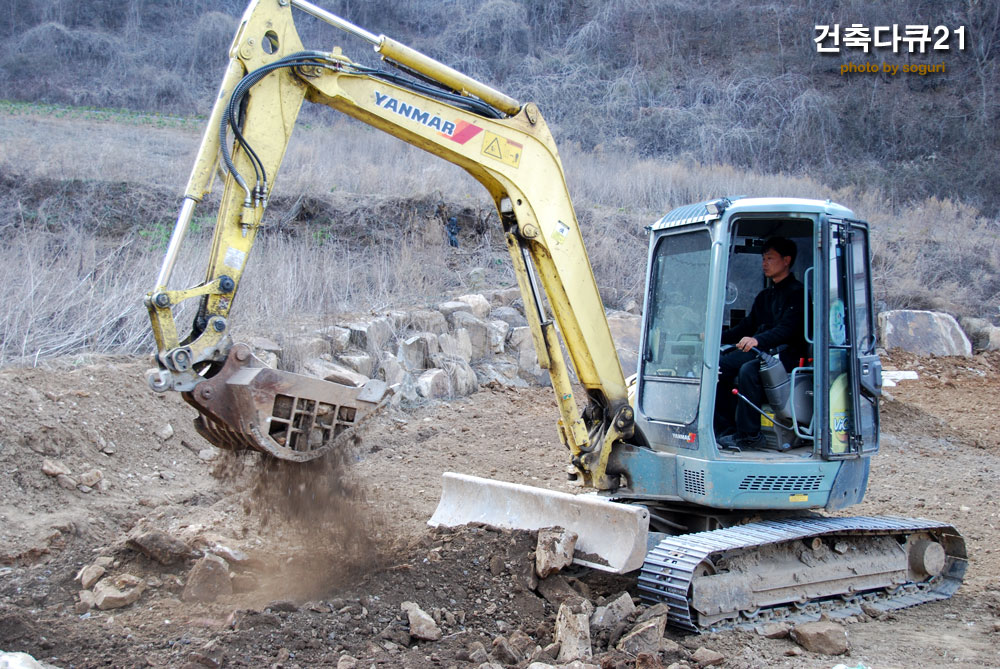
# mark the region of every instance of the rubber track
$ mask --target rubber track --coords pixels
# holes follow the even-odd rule
[[[783,620],[794,622],[817,620],[824,613],[836,618],[860,614],[863,602],[883,612],[950,597],[960,587],[967,565],[963,539],[954,527],[933,521],[881,516],[876,517],[826,518],[797,518],[755,522],[718,530],[667,537],[648,553],[639,578],[639,588],[642,598],[651,603],[666,602],[669,608],[668,624],[689,631],[702,631],[694,619],[689,606],[688,595],[695,570],[702,561],[722,552],[740,549],[750,549],[826,535],[851,535],[866,536],[927,531],[950,540],[945,544],[948,557],[945,573],[925,583],[903,585],[891,592],[875,592],[844,599],[832,599],[767,609],[715,624],[710,629],[723,629],[755,625],[764,622]],[[952,543],[958,550],[947,550]]]

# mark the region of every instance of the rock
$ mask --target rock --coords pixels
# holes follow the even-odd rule
[[[168,423],[156,431],[156,435],[161,441],[165,441],[170,439],[174,434],[174,430],[171,424]]]
[[[164,565],[170,565],[192,556],[192,549],[183,541],[165,532],[153,529],[155,530],[139,530],[132,533],[127,540],[126,545],[131,548]]]
[[[93,585],[99,581],[99,580],[106,572],[105,568],[100,565],[92,564],[81,569],[77,576],[83,590],[90,590]]]
[[[592,657],[589,617],[593,610],[589,602],[581,598],[575,602],[561,604],[556,617],[554,638],[560,645],[557,661],[563,663]]]
[[[512,307],[506,306],[501,306],[493,309],[490,315],[493,320],[500,320],[506,322],[510,328],[527,326],[527,321],[520,311]]]
[[[23,652],[8,652],[0,651],[0,669],[44,669],[53,665],[44,665],[36,660],[33,656]]]
[[[596,608],[594,613],[591,617],[590,624],[593,631],[612,628],[624,620],[635,611],[635,606],[630,595],[625,591],[617,597],[606,604]]]
[[[889,616],[886,612],[874,606],[868,602],[862,602],[860,607],[863,613],[873,619],[877,620],[881,620]]]
[[[287,612],[291,613],[299,611],[299,607],[297,603],[291,600],[285,599],[280,599],[269,602],[265,607],[265,609],[269,609],[273,612]]]
[[[358,387],[364,386],[370,378],[353,369],[321,358],[307,359],[303,364],[303,373],[344,385]]]
[[[402,366],[411,371],[418,371],[427,369],[429,356],[438,351],[430,349],[432,341],[435,349],[437,349],[437,337],[428,333],[422,333],[405,339],[399,342],[397,354]]]
[[[523,657],[527,657],[538,647],[535,643],[533,639],[520,629],[516,629],[509,637],[508,640],[512,648],[518,652]]]
[[[44,459],[42,463],[41,470],[45,475],[52,477],[67,476],[72,472],[66,464],[59,460]]]
[[[494,658],[503,665],[515,665],[522,661],[524,658],[510,643],[504,636],[498,636],[493,641],[492,645],[493,649],[492,653]]]
[[[70,490],[76,490],[79,484],[77,480],[67,475],[59,474],[56,479],[59,486],[65,489]]]
[[[447,333],[439,335],[437,339],[440,352],[449,356],[461,358],[468,362],[472,360],[473,351],[471,342],[468,331],[463,328],[455,331],[453,335]]]
[[[522,377],[531,382],[543,385],[548,383],[548,372],[539,366],[533,338],[529,327],[515,327],[509,332],[507,344],[507,351],[515,357]]]
[[[497,359],[490,362],[478,362],[474,367],[480,386],[492,384],[504,387],[526,388],[530,385],[518,375],[519,371],[516,363],[502,359]]]
[[[286,350],[282,357],[287,363],[288,356],[296,359],[305,360],[331,354],[332,350],[330,341],[323,337],[317,337],[297,337],[291,340],[286,347]]]
[[[535,554],[536,558],[536,571],[541,578],[545,578],[572,563],[573,555],[578,537],[576,533],[566,530],[560,527],[539,529]]]
[[[828,620],[822,620],[815,622],[803,623],[792,628],[791,633],[792,639],[806,650],[827,655],[838,655],[846,653],[848,649],[848,644],[846,630],[838,623]]]
[[[96,606],[96,598],[94,593],[90,590],[81,590],[78,594],[78,598],[79,600],[77,608],[82,608],[81,614]]]
[[[547,663],[541,662],[531,662],[527,667],[527,669],[557,669],[555,666]]]
[[[638,368],[639,350],[639,342],[641,331],[641,318],[637,315],[623,312],[608,313],[607,320],[621,365],[627,376],[635,372]]]
[[[78,476],[78,482],[83,485],[93,488],[103,479],[103,471],[96,469],[92,469],[83,473]]]
[[[409,633],[413,637],[430,641],[436,641],[441,638],[442,632],[432,617],[422,610],[416,603],[407,601],[400,605],[401,610],[407,613],[409,624]]]
[[[435,368],[423,372],[416,380],[417,391],[421,397],[428,399],[445,399],[451,397],[452,389],[449,375],[443,369]]]
[[[436,335],[445,334],[448,330],[447,321],[445,315],[441,311],[435,310],[420,309],[409,312],[408,317],[409,325],[411,329],[419,332],[428,332]]]
[[[115,609],[130,605],[138,600],[145,588],[145,581],[131,574],[123,574],[113,578],[106,578],[97,583],[93,591],[95,604],[98,609],[105,610]]]
[[[486,322],[471,313],[461,311],[457,311],[450,316],[449,321],[456,331],[462,329],[466,330],[471,344],[471,360],[477,360],[485,358],[492,353],[489,327]]]
[[[211,602],[224,595],[231,595],[233,591],[227,563],[222,558],[211,554],[209,554],[196,561],[188,575],[182,597],[185,602]]]
[[[384,317],[379,317],[370,321],[360,322],[349,324],[350,334],[350,343],[356,346],[370,354],[374,355],[383,350],[392,337],[392,328],[388,319]]]
[[[725,662],[725,656],[719,652],[703,647],[699,647],[693,654],[691,659],[700,667],[706,667],[721,664]]]
[[[666,617],[658,616],[637,625],[617,643],[616,648],[633,656],[642,653],[657,653],[659,649],[659,643],[663,635],[666,623]]]
[[[971,342],[951,315],[938,312],[914,310],[893,310],[880,313],[878,317],[879,338],[881,345],[888,349],[897,347],[912,353],[924,355],[953,356],[970,356],[972,352]]]
[[[757,628],[757,633],[766,638],[776,639],[789,637],[790,628],[788,624],[779,622],[774,622],[765,624]]]
[[[392,387],[403,383],[408,375],[403,366],[393,354],[387,352],[383,352],[379,363],[377,376],[386,382],[388,386]]]
[[[506,337],[510,330],[510,325],[504,321],[500,320],[491,320],[487,321],[489,344],[491,352],[495,354],[500,354],[504,352]]]
[[[664,602],[660,602],[642,611],[636,620],[636,623],[640,623],[658,616],[667,616],[669,612],[669,606]]]
[[[348,655],[341,655],[337,662],[336,669],[356,669],[358,666],[358,660],[352,656]]]
[[[452,300],[437,305],[437,311],[441,313],[449,322],[451,317],[455,312],[463,311],[472,314],[472,306],[466,302],[456,300]]]
[[[215,543],[208,547],[209,552],[222,558],[228,563],[232,565],[244,565],[250,563],[250,557],[242,551],[234,549],[222,544]]]
[[[540,595],[552,605],[558,607],[564,603],[574,601],[578,599],[583,599],[581,593],[573,589],[563,577],[557,574],[553,574],[548,577],[537,581],[537,590]],[[533,576],[535,571],[531,571]]]
[[[374,374],[375,366],[375,358],[367,353],[342,353],[337,358],[345,365],[359,374],[367,378],[371,378]]]
[[[215,460],[219,456],[220,450],[214,447],[207,447],[198,451],[197,455],[200,460],[208,462]]]
[[[281,353],[281,346],[277,343],[269,338],[257,336],[247,338],[247,344],[257,352]]]
[[[334,354],[338,354],[346,350],[350,343],[350,336],[351,332],[348,328],[337,326],[330,326],[316,330],[316,333],[329,342],[330,351]]]
[[[431,363],[436,367],[444,370],[448,375],[451,384],[452,396],[457,397],[465,397],[479,390],[478,376],[467,361],[459,357],[454,357],[439,353],[431,356]]]
[[[490,301],[480,294],[471,294],[458,297],[456,301],[464,302],[470,306],[473,315],[480,319],[484,319],[489,316],[491,309]]]
[[[664,669],[664,666],[656,654],[646,653],[639,653],[635,659],[635,669]]]
[[[467,273],[467,277],[470,287],[475,288],[482,286],[485,284],[487,276],[486,268],[480,267],[471,268]]]

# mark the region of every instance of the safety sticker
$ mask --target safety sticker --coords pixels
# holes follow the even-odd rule
[[[492,157],[516,168],[519,166],[523,145],[488,131],[484,131],[482,150],[482,154]]]
[[[808,502],[808,494],[793,494],[789,496],[789,502]]]
[[[237,271],[242,271],[246,258],[247,253],[234,247],[228,247],[223,261],[226,266]]]
[[[553,236],[555,243],[561,243],[566,241],[567,236],[570,229],[568,225],[561,221],[557,221],[557,222]]]

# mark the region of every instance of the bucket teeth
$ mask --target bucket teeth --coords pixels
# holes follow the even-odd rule
[[[343,385],[302,375],[251,365],[254,359],[247,345],[238,344],[233,347],[220,371],[197,385],[193,391],[183,394],[185,400],[200,412],[194,426],[202,436],[217,447],[228,450],[255,450],[279,459],[305,462],[322,456],[351,437],[361,423],[379,407],[388,395],[385,382],[372,380],[360,387]]]

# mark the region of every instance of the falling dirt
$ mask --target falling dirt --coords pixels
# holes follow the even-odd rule
[[[143,380],[144,361],[127,357],[57,362],[46,368],[0,370],[0,469],[0,650],[27,652],[58,667],[335,667],[342,656],[358,658],[360,667],[479,667],[479,646],[495,656],[497,639],[527,639],[532,648],[552,644],[556,607],[530,587],[534,536],[479,527],[448,531],[426,527],[439,495],[441,471],[457,471],[568,491],[565,454],[555,434],[556,409],[550,389],[485,387],[468,398],[381,412],[342,457],[306,468],[262,464],[256,456],[226,454],[210,448],[190,427],[191,411],[177,396],[150,394]],[[994,425],[1000,378],[1000,356],[947,359],[910,358],[895,353],[885,366],[919,371],[918,381],[902,381],[883,404],[883,448],[874,460],[867,498],[849,513],[918,516],[954,523],[967,537],[971,563],[965,583],[953,599],[847,624],[850,656],[830,657],[803,651],[789,639],[767,639],[749,630],[688,636],[667,630],[679,661],[701,646],[723,653],[726,668],[867,666],[872,667],[999,667],[1000,603],[997,501],[1000,497],[1000,434]],[[163,565],[127,547],[129,532],[152,526],[184,541],[196,551],[228,554],[234,592],[209,604],[184,600],[184,588],[192,561]],[[102,558],[109,574],[134,574],[146,583],[134,605],[105,611],[80,606],[78,571]],[[598,605],[624,592],[637,594],[635,579],[573,569],[564,574],[566,586]],[[412,637],[402,602],[414,602],[436,622],[442,637],[433,642]],[[608,648],[609,638],[596,639],[594,665],[633,668],[634,659]],[[42,472],[43,462],[64,465],[76,486]],[[78,481],[96,469],[102,478],[90,487]]]

